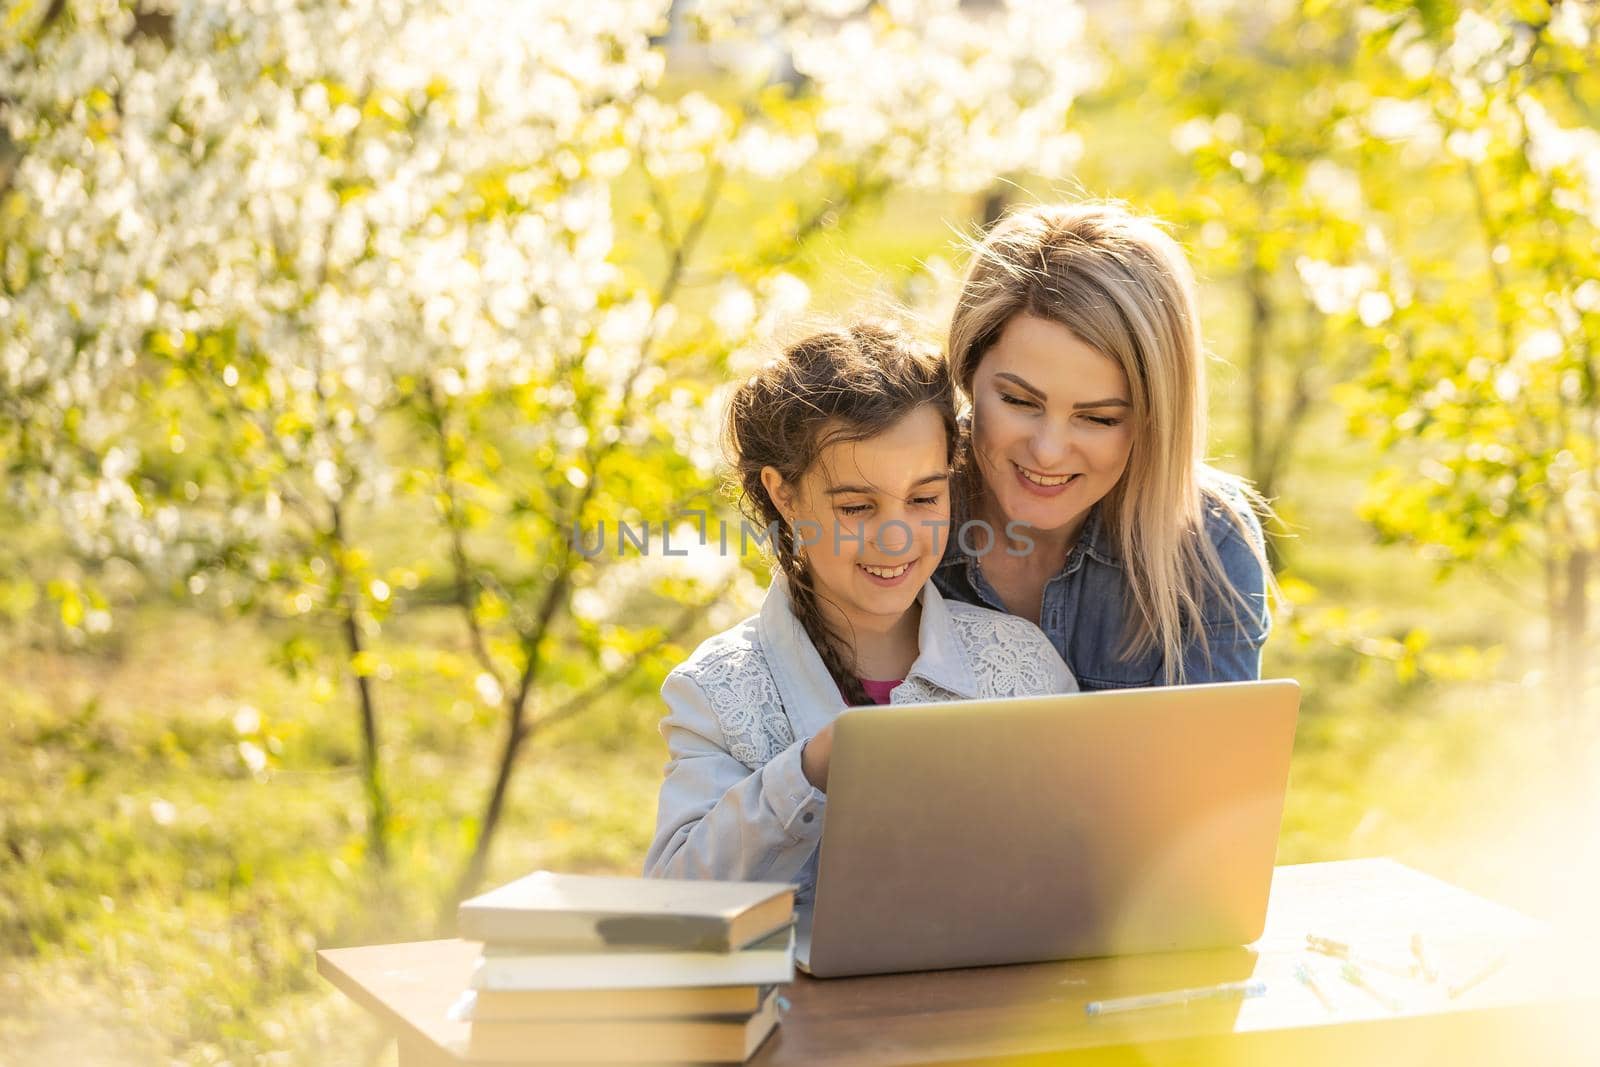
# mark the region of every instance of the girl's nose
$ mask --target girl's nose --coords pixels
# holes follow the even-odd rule
[[[890,516],[878,525],[873,533],[873,544],[878,550],[891,555],[903,554],[912,543],[913,533],[909,519],[904,516]]]

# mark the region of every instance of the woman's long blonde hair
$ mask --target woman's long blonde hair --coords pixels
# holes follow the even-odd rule
[[[953,385],[970,402],[977,365],[1011,319],[1020,313],[1056,322],[1123,367],[1131,392],[1134,438],[1125,474],[1101,503],[1102,519],[1119,548],[1133,597],[1125,653],[1162,652],[1168,682],[1182,682],[1183,648],[1187,637],[1197,637],[1207,657],[1205,604],[1225,604],[1240,627],[1259,610],[1229,580],[1205,528],[1205,509],[1221,505],[1259,557],[1265,579],[1270,581],[1267,561],[1242,509],[1263,504],[1242,483],[1204,464],[1206,417],[1205,372],[1193,273],[1181,248],[1154,220],[1136,216],[1115,203],[1023,207],[1006,216],[976,245],[951,322],[947,346]]]

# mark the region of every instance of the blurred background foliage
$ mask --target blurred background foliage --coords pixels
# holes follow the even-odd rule
[[[849,3],[663,5],[642,0],[556,6],[33,0],[1,13],[0,270],[0,672],[0,1042],[8,1062],[365,1063],[384,1047],[313,975],[315,947],[435,936],[461,893],[535,869],[636,872],[649,837],[662,762],[655,686],[697,640],[751,610],[766,574],[759,559],[715,552],[717,519],[737,522],[715,466],[724,385],[814,318],[899,305],[936,338],[970,238],[1010,202],[1110,195],[1169,219],[1200,272],[1212,374],[1212,454],[1274,500],[1282,599],[1264,670],[1301,680],[1305,696],[1279,862],[1386,853],[1537,909],[1550,894],[1485,843],[1535,820],[1558,852],[1587,831],[1561,783],[1593,774],[1600,423],[1600,15],[1589,2]],[[650,551],[617,551],[618,524],[648,522]],[[579,552],[570,533],[603,531],[606,552]]]

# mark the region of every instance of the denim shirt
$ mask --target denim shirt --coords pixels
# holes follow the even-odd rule
[[[1071,548],[1059,572],[1048,581],[1042,595],[1040,626],[1073,672],[1083,691],[1166,685],[1163,653],[1156,648],[1128,657],[1123,651],[1127,622],[1133,607],[1126,571],[1117,546],[1103,524],[1098,504],[1093,508],[1076,544]],[[1230,603],[1206,603],[1204,608],[1209,660],[1194,637],[1186,642],[1182,658],[1185,683],[1251,680],[1260,677],[1261,649],[1271,627],[1265,592],[1266,575],[1257,556],[1232,516],[1241,516],[1257,546],[1264,544],[1259,522],[1239,492],[1224,488],[1206,497],[1205,531],[1216,550],[1228,579],[1250,604],[1249,611]],[[1002,599],[982,573],[980,560],[961,551],[958,538],[952,537],[933,580],[948,598],[1006,611]]]
[[[757,615],[707,640],[666,678],[661,690],[669,710],[660,727],[670,753],[659,795],[656,831],[644,865],[645,876],[742,881],[793,881],[799,886],[798,900],[807,901],[814,889],[827,796],[805,778],[800,761],[805,743],[846,709],[845,700],[790,605],[785,579],[777,574]],[[920,593],[919,652],[904,681],[891,692],[891,704],[1072,692],[1078,687],[1040,629],[1022,618],[944,599],[930,580]]]

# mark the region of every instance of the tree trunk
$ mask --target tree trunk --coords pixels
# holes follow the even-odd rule
[[[1248,330],[1246,340],[1246,405],[1248,473],[1257,490],[1271,500],[1275,488],[1271,483],[1275,477],[1268,451],[1267,359],[1272,310],[1267,291],[1267,279],[1256,250],[1252,247],[1245,277],[1245,288],[1249,306]]]
[[[546,591],[531,631],[524,643],[527,659],[515,694],[509,698],[505,741],[499,758],[495,781],[479,827],[472,854],[443,909],[444,922],[450,922],[455,905],[475,891],[486,873],[491,846],[503,814],[506,795],[520,750],[528,736],[527,703],[541,672],[540,649],[557,613],[561,608],[571,580],[571,553],[570,548],[560,574]],[[582,514],[584,500],[580,501],[573,514]],[[585,500],[594,483],[585,490]]]
[[[355,678],[361,720],[362,740],[362,773],[369,814],[369,842],[372,853],[381,868],[388,865],[388,808],[381,776],[375,702],[370,679],[363,673],[356,671]],[[348,650],[353,663],[364,650],[354,604],[347,594],[341,622]]]
[[[1269,279],[1260,261],[1258,249],[1251,246],[1244,281],[1249,306],[1245,356],[1246,382],[1247,474],[1256,491],[1270,503],[1276,496],[1276,482],[1281,469],[1282,452],[1288,448],[1293,435],[1293,421],[1301,416],[1307,398],[1297,394],[1291,401],[1291,411],[1286,414],[1282,431],[1274,442],[1269,424],[1268,371],[1269,350],[1274,316],[1269,291]],[[1281,529],[1270,527],[1264,531],[1267,560],[1273,571],[1281,571],[1284,566]],[[1297,380],[1297,390],[1303,385]]]
[[[1582,710],[1588,690],[1588,668],[1592,654],[1588,639],[1588,595],[1590,551],[1575,548],[1566,561],[1564,597],[1560,609],[1561,645],[1562,657],[1559,682],[1564,710],[1571,714]]]
[[[527,735],[526,726],[518,715],[509,719],[506,737],[498,760],[496,776],[472,853],[441,914],[441,929],[450,929],[454,922],[454,905],[470,896],[482,882],[487,869],[491,845],[502,816],[509,785],[518,755]]]
[[[1004,183],[996,183],[985,193],[980,206],[980,221],[982,232],[987,233],[1004,215],[1009,204],[1009,189]]]
[[[361,721],[362,743],[362,777],[368,808],[370,850],[380,868],[388,866],[388,808],[381,772],[375,698],[370,678],[363,671],[355,670],[354,675]],[[330,533],[333,546],[329,561],[334,569],[341,612],[341,625],[351,663],[359,666],[364,648],[358,616],[359,597],[351,591],[342,555],[347,545],[342,508],[337,500],[330,504]]]

